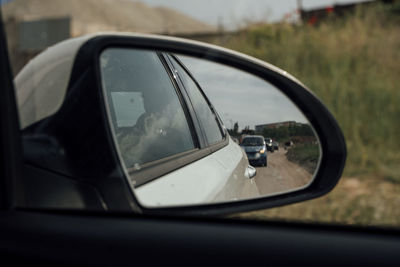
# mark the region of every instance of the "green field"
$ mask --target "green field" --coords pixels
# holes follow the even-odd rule
[[[291,219],[355,224],[400,226],[400,80],[400,5],[388,6],[376,4],[366,9],[358,9],[356,13],[343,18],[333,18],[317,26],[281,24],[264,24],[250,25],[239,34],[215,43],[240,51],[271,63],[291,73],[305,84],[322,100],[337,119],[344,133],[347,144],[348,155],[343,179],[333,192],[320,199],[280,208],[239,215],[242,217]]]

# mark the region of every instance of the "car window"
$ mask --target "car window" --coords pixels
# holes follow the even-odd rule
[[[242,145],[253,146],[262,146],[263,144],[263,139],[261,138],[244,138],[242,144]]]
[[[211,144],[221,141],[223,138],[222,132],[216,115],[211,109],[209,105],[197,85],[189,75],[180,65],[175,59],[173,62],[178,74],[188,93],[197,116],[204,130],[207,142]]]
[[[106,92],[108,105],[116,141],[123,159],[127,168],[139,168],[142,164],[150,162],[196,148],[195,147],[182,105],[171,79],[158,55],[153,52],[137,50],[119,49],[106,49],[101,56],[101,67],[103,86]]]
[[[118,128],[125,127],[131,127],[135,126],[137,122],[141,115],[143,115],[146,111],[144,108],[144,103],[143,94],[139,92],[111,92],[110,97],[111,95],[112,105],[114,107],[115,117],[116,123]]]

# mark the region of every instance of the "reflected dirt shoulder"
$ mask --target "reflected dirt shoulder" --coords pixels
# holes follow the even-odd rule
[[[308,184],[312,179],[313,175],[304,168],[299,165],[288,160],[286,156],[286,152],[284,149],[280,149],[272,153],[268,153],[268,167],[256,167],[257,171],[257,175],[254,179],[256,183],[260,195],[268,195],[275,194],[278,192],[283,192],[295,189],[300,188]]]

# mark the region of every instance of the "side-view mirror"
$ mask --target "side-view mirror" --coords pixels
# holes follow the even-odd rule
[[[137,34],[98,34],[67,40],[44,51],[29,63],[15,79],[23,140],[24,156],[23,189],[25,193],[25,207],[82,209],[177,214],[223,214],[279,206],[314,198],[327,193],[335,186],[343,170],[346,154],[344,137],[334,118],[316,96],[294,77],[274,66],[243,54],[216,46],[178,38]],[[274,154],[267,153],[267,137],[282,144],[291,143],[289,150],[276,150]]]
[[[249,165],[246,170],[245,176],[249,178],[252,178],[256,176],[257,172],[256,168],[253,167]]]

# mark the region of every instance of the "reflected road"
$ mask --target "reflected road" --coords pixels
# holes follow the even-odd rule
[[[257,171],[257,175],[254,179],[258,188],[259,193],[262,195],[268,195],[290,190],[298,188],[304,186],[310,182],[313,175],[298,165],[292,162],[288,161],[285,155],[286,151],[281,148],[273,153],[268,153],[268,167],[256,167]]]

